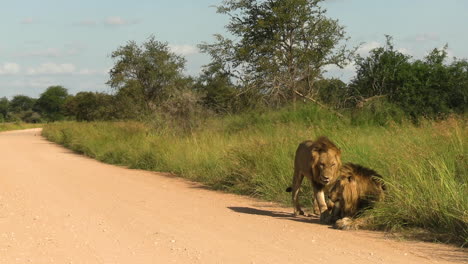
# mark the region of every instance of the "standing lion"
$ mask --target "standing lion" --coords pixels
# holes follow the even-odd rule
[[[342,229],[350,229],[354,223],[353,218],[365,209],[370,208],[377,201],[382,201],[384,197],[385,186],[381,176],[374,170],[352,163],[347,163],[341,168],[339,177],[329,190],[329,199],[333,205],[328,211],[331,223],[332,222],[336,221],[335,227]]]
[[[326,203],[324,193],[329,185],[336,179],[341,166],[341,151],[337,148],[335,144],[326,137],[320,137],[315,141],[305,141],[300,143],[296,151],[294,166],[294,171],[292,187],[286,189],[287,192],[292,192],[292,200],[294,208],[294,215],[305,215],[299,204],[298,197],[300,187],[304,177],[307,177],[311,183],[314,193],[314,213],[319,214],[327,211],[328,207]]]

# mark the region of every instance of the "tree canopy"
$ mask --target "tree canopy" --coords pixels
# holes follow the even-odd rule
[[[50,121],[55,121],[64,119],[64,110],[63,106],[68,95],[67,89],[61,86],[51,86],[45,90],[40,96],[36,103],[37,108],[42,114],[45,117]]]
[[[18,112],[32,110],[35,104],[36,101],[37,100],[28,96],[22,95],[17,95],[15,96],[14,96],[10,102],[10,103],[9,107],[12,112]]]
[[[126,45],[119,47],[116,51],[112,52],[111,58],[116,60],[114,67],[110,71],[110,79],[107,83],[113,88],[117,90],[125,89],[129,92],[134,93],[134,96],[142,99],[147,109],[154,109],[157,104],[169,98],[174,89],[176,89],[183,76],[182,72],[185,66],[185,59],[171,52],[167,43],[158,41],[152,36],[140,45],[133,41],[128,42]]]
[[[367,102],[370,98],[381,97],[399,107],[407,114],[413,118],[423,117],[437,117],[451,113],[464,113],[468,104],[468,60],[454,59],[448,64],[447,46],[441,49],[434,49],[423,59],[414,60],[411,56],[403,54],[394,48],[391,37],[387,37],[387,46],[373,49],[368,57],[363,58],[358,56],[356,60],[357,74],[351,81],[349,85],[349,96],[354,98],[356,102]]]
[[[113,107],[114,100],[113,96],[104,93],[90,92],[79,92],[74,96],[70,96],[66,101],[64,106],[67,114],[74,117],[78,121],[108,120],[114,118],[114,105]]]
[[[326,10],[320,7],[321,0],[272,0],[264,1],[226,0],[217,9],[218,13],[227,14],[230,18],[230,22],[226,27],[228,31],[235,38],[231,39],[216,34],[217,43],[211,44],[204,43],[200,45],[201,50],[211,55],[213,61],[219,63],[234,77],[243,83],[243,88],[254,89],[259,93],[266,96],[267,101],[271,103],[280,103],[295,97],[295,91],[299,82],[307,80],[310,86],[323,74],[324,66],[332,64],[341,67],[345,64],[350,53],[344,45],[339,45],[345,38],[344,28],[338,22],[325,16]]]

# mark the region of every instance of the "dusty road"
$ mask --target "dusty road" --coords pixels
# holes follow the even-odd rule
[[[450,263],[467,263],[468,257],[467,252],[448,246],[414,242],[400,242],[389,239],[380,233],[357,231],[338,231],[317,223],[317,219],[291,217],[292,208],[281,208],[276,205],[243,197],[206,190],[196,184],[165,175],[111,166],[77,155],[42,138],[39,129],[0,133],[0,263],[236,263]]]

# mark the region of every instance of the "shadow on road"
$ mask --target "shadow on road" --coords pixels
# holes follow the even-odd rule
[[[299,222],[320,224],[320,221],[318,217],[313,216],[309,217],[301,216],[295,217],[290,213],[282,212],[267,210],[260,209],[248,207],[226,207],[234,212],[255,215],[267,216],[271,217],[284,219]]]
[[[454,248],[453,246],[445,245],[439,245],[435,243],[420,242],[414,241],[400,241],[403,243],[409,243],[408,249],[410,248],[414,249],[410,251],[423,252],[423,255],[430,255],[435,258],[440,258],[450,262],[459,263],[468,263],[468,250],[465,248]],[[316,216],[307,217],[303,216],[294,217],[291,213],[282,212],[270,210],[266,210],[249,207],[226,207],[234,212],[253,215],[264,216],[288,220],[305,223],[321,224],[319,218]],[[389,240],[387,239],[397,240],[394,236],[386,236],[381,232],[360,230],[358,231],[352,231],[356,236],[365,237],[370,239]],[[331,230],[333,227],[329,226]]]

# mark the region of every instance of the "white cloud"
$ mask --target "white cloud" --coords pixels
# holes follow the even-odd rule
[[[448,49],[446,50],[447,52],[447,58],[450,60],[448,61],[452,61],[455,56],[456,58],[456,56],[452,49]]]
[[[357,53],[358,54],[363,57],[369,55],[369,52],[374,49],[383,46],[378,42],[376,41],[373,41],[365,43],[358,48]]]
[[[109,17],[105,19],[104,23],[108,25],[124,25],[128,23],[123,19],[124,18],[119,17]]]
[[[356,52],[362,57],[366,57],[369,55],[370,51],[376,48],[382,47],[384,46],[380,43],[376,41],[373,41],[365,43],[358,48]],[[413,53],[410,49],[401,47],[395,49],[402,54],[408,55],[412,55]]]
[[[19,64],[15,63],[10,63],[6,62],[8,63],[3,63],[3,65],[0,65],[0,75],[12,75],[17,74],[20,72],[21,68]]]
[[[31,67],[26,70],[26,75],[62,75],[66,74],[71,75],[69,74],[76,75],[103,75],[108,73],[104,70],[100,69],[95,70],[95,69],[84,68],[78,69],[75,65],[68,63],[61,64],[51,63],[44,63],[36,67]]]
[[[100,21],[89,19],[85,19],[78,22],[74,23],[74,25],[89,27],[93,27],[105,25],[103,26],[110,26],[114,27],[130,25],[138,24],[140,21],[136,19],[131,20],[125,19],[119,16],[110,16]]]
[[[122,26],[127,25],[136,24],[140,21],[136,20],[127,20],[122,18],[118,16],[114,16],[110,17],[107,17],[104,21],[103,23],[106,25],[111,26]]]
[[[199,51],[197,47],[189,45],[169,45],[170,50],[175,53],[179,55],[188,56],[186,55],[191,55],[199,53]]]
[[[76,67],[72,64],[67,63],[63,64],[49,63],[44,63],[34,68],[31,67],[27,69],[26,73],[29,75],[49,74],[53,75],[58,74],[70,74],[75,72],[76,71]]]
[[[21,22],[21,24],[32,24],[36,22],[33,18],[29,17],[27,18],[25,18],[19,22]]]
[[[403,54],[407,55],[411,55],[413,54],[412,51],[406,48],[398,48],[397,51]]]
[[[326,65],[324,68],[325,71],[333,73],[334,72],[341,72],[354,73],[356,70],[356,66],[354,62],[352,62],[341,68],[337,67],[339,66],[333,65]]]
[[[96,70],[85,68],[83,68],[76,72],[79,75],[101,75],[109,73],[106,71],[108,70]]]

